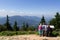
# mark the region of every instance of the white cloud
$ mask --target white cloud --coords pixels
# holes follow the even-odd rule
[[[9,10],[2,9],[1,11],[0,9],[0,17],[6,17],[6,15],[12,16],[16,15],[25,16],[36,16],[41,17],[42,15],[47,16],[53,16],[54,14],[53,13],[55,12],[45,12],[47,11],[41,12],[43,11],[37,12],[33,12],[21,11],[23,10],[19,11]]]
[[[5,17],[7,15],[11,16],[18,15],[22,16],[27,15],[31,15],[29,13],[22,11],[14,11],[2,9],[1,11],[0,9],[0,16]]]

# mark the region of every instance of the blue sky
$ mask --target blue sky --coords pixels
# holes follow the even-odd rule
[[[56,12],[60,12],[60,0],[0,0],[0,16],[4,17],[5,16],[7,15],[12,16],[16,15],[25,16],[35,16],[40,17],[44,15],[45,16],[49,16],[53,17],[56,13]]]

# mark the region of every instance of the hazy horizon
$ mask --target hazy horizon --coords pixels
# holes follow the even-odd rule
[[[60,14],[60,7],[59,3],[60,5],[60,0],[0,0],[0,17],[6,17],[6,15],[13,16],[17,15],[22,16],[35,16],[40,17],[44,15],[44,16],[55,17],[53,16],[57,13],[55,12],[59,12]]]

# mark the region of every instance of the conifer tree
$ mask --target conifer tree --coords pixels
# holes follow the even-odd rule
[[[6,29],[9,31],[12,31],[12,28],[9,22],[9,18],[7,14],[6,24],[5,22]]]
[[[15,20],[13,27],[14,32],[15,31],[19,31],[19,29],[17,25],[17,22]]]
[[[55,18],[53,18],[50,22],[50,24],[55,26],[55,29],[60,29],[60,14],[57,12],[55,16]]]
[[[44,16],[42,16],[40,23],[42,24],[46,24],[46,22]]]

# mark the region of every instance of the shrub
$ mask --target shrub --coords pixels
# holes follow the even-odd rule
[[[55,31],[53,31],[52,34],[52,36],[56,37],[57,35],[58,37],[59,33]]]

